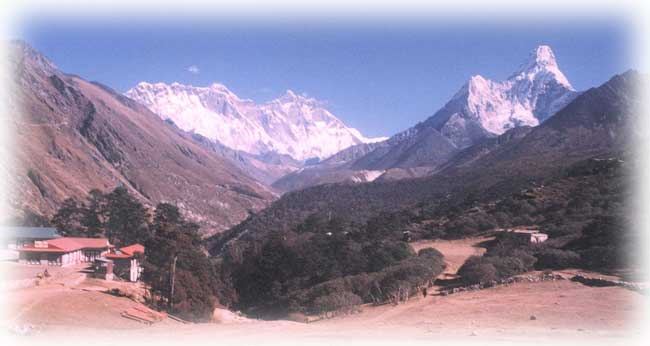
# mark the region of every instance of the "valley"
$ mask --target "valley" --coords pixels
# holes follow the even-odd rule
[[[344,85],[300,75],[301,85],[337,99],[338,104],[287,89],[284,74],[274,89],[258,84],[248,71],[230,68],[219,70],[232,89],[214,79],[216,69],[204,77],[196,64],[183,69],[178,60],[169,74],[155,70],[120,79],[121,91],[60,69],[50,59],[24,41],[12,41],[10,65],[7,127],[14,133],[13,165],[2,167],[11,190],[7,212],[1,215],[3,256],[0,268],[9,273],[0,287],[11,307],[1,328],[39,345],[63,336],[78,343],[93,337],[99,344],[121,338],[169,343],[182,339],[254,344],[303,343],[345,344],[350,339],[378,344],[411,341],[416,344],[452,340],[514,344],[562,340],[579,344],[623,344],[643,331],[636,322],[648,300],[646,271],[630,244],[640,244],[643,237],[630,212],[635,191],[630,186],[641,164],[636,154],[639,89],[647,85],[647,76],[630,69],[599,76],[602,82],[577,90],[566,76],[578,76],[576,85],[586,86],[584,72],[576,68],[576,58],[590,60],[561,44],[560,48],[573,70],[565,76],[551,47],[537,41],[518,68],[509,61],[491,61],[506,77],[479,63],[456,71],[449,62],[441,65],[455,74],[452,96],[434,95],[439,108],[383,137],[368,137],[333,114],[368,90],[344,91]],[[418,85],[390,86],[386,79],[381,88],[367,84],[378,98],[364,101],[370,107],[387,97],[407,109],[416,99],[391,99]],[[244,64],[251,59],[272,63],[272,55],[248,56],[233,61]],[[379,122],[371,111],[359,115],[360,123]],[[272,97],[276,90],[287,90],[282,96]],[[160,62],[179,57],[160,56]]]

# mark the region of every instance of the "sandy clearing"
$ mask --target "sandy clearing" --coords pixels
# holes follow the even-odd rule
[[[9,292],[5,292],[5,298],[13,305],[6,311],[8,318],[4,323],[8,325],[32,325],[40,329],[47,329],[52,326],[63,326],[75,328],[98,328],[125,329],[136,329],[144,327],[140,323],[126,319],[120,316],[121,312],[129,308],[142,305],[127,298],[121,297],[116,297],[100,291],[100,286],[82,285],[75,287],[67,287],[57,284],[51,284],[46,286],[28,288]]]
[[[554,330],[576,331],[581,330],[611,332],[624,330],[630,324],[633,312],[646,298],[637,293],[616,287],[596,288],[568,281],[537,283],[521,283],[508,286],[456,294],[445,297],[437,296],[415,299],[397,306],[385,306],[368,308],[359,314],[322,321],[321,324],[339,327],[342,321],[347,328],[358,329],[370,329],[388,325],[392,328],[405,328],[419,334],[433,333],[438,334],[468,335],[477,331],[489,335],[501,333],[516,334],[525,334],[532,330],[552,334]],[[535,316],[535,320],[531,320],[531,316]]]
[[[269,344],[325,344],[330,345],[366,342],[374,344],[397,344],[408,340],[408,344],[424,344],[442,340],[473,342],[481,344],[498,342],[507,344],[535,340],[536,344],[547,344],[568,341],[572,344],[607,345],[628,345],[631,339],[640,336],[640,330],[632,325],[637,307],[647,303],[647,298],[631,291],[616,287],[595,288],[568,281],[524,283],[443,297],[433,296],[411,300],[397,306],[388,305],[363,309],[362,313],[306,324],[284,321],[251,321],[247,323],[217,324],[158,324],[149,327],[137,324],[126,327],[116,316],[108,316],[123,308],[119,304],[107,310],[96,309],[98,316],[82,323],[65,318],[45,325],[42,332],[29,338],[34,341],[46,343],[53,336],[64,335],[81,341],[89,337],[108,340],[127,336],[133,340],[141,339],[158,343],[190,340],[203,341],[208,340],[228,344],[264,345]],[[94,295],[102,293],[77,291],[86,297],[81,300],[100,299],[98,306],[107,298]],[[105,295],[109,300],[117,298]]]

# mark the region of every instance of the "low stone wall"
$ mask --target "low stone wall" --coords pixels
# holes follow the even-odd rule
[[[624,288],[643,293],[647,292],[647,285],[619,280],[611,280],[600,277],[590,277],[579,274],[574,276],[570,280],[575,282],[579,282],[586,285],[590,286],[601,287],[608,287],[615,286]]]
[[[510,284],[525,282],[531,283],[536,282],[554,281],[561,280],[567,280],[563,275],[551,273],[547,273],[539,275],[522,275],[500,280],[492,281],[485,283],[442,289],[440,290],[440,294],[444,296],[451,294],[463,292],[474,291],[487,288],[502,286],[506,286]],[[646,294],[648,290],[647,285],[619,280],[610,280],[600,277],[593,277],[577,274],[570,278],[571,281],[578,282],[589,286],[600,287],[608,287],[615,286],[624,288]]]
[[[499,280],[495,280],[484,283],[450,288],[440,290],[440,294],[444,296],[462,292],[475,291],[483,289],[501,286],[505,286],[516,283],[525,282],[541,282],[550,281],[565,280],[565,278],[558,274],[542,274],[540,275],[522,275]]]

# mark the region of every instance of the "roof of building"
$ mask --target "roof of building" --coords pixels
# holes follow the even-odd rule
[[[144,253],[145,249],[143,245],[139,244],[133,244],[126,247],[119,248],[119,251],[112,252],[105,255],[106,258],[117,259],[128,259],[133,257],[137,253]]]
[[[111,248],[113,247],[106,238],[91,238],[69,237],[60,238],[47,240],[47,247],[35,247],[34,245],[26,246],[18,249],[18,251],[43,252],[70,252],[83,249],[98,249]]]
[[[540,233],[540,231],[536,229],[514,229],[510,232],[522,234],[533,234]]]
[[[55,246],[48,244],[48,246],[46,247],[36,247],[33,245],[24,246],[17,249],[17,251],[33,252],[37,252],[58,253],[64,253],[68,252],[64,250]]]
[[[121,254],[115,253],[107,253],[104,257],[108,259],[130,259],[132,256],[126,254],[120,253]]]
[[[66,237],[62,238],[54,239],[48,241],[48,244],[50,244],[60,248],[66,251],[73,251],[81,249],[95,249],[110,248],[114,247],[109,242],[107,238],[92,238],[70,237]]]
[[[120,248],[120,251],[127,254],[132,255],[134,255],[136,253],[144,253],[145,249],[145,247],[143,245],[139,244],[135,243],[137,244],[128,245],[130,246]]]
[[[58,233],[56,228],[50,227],[0,227],[0,238],[6,239],[19,238],[46,239],[59,238],[61,237]]]

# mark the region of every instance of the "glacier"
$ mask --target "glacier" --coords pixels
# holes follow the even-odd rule
[[[297,94],[289,89],[280,97],[263,104],[256,104],[253,100],[240,98],[225,86],[217,83],[204,87],[199,87],[177,83],[170,84],[141,82],[124,94],[144,105],[164,119],[173,121],[178,127],[186,131],[196,133],[234,149],[253,154],[261,154],[272,152],[288,155],[297,160],[323,159],[351,146],[363,143],[370,143],[386,139],[384,138],[366,138],[357,130],[347,126],[325,108],[323,103],[313,98]]]

